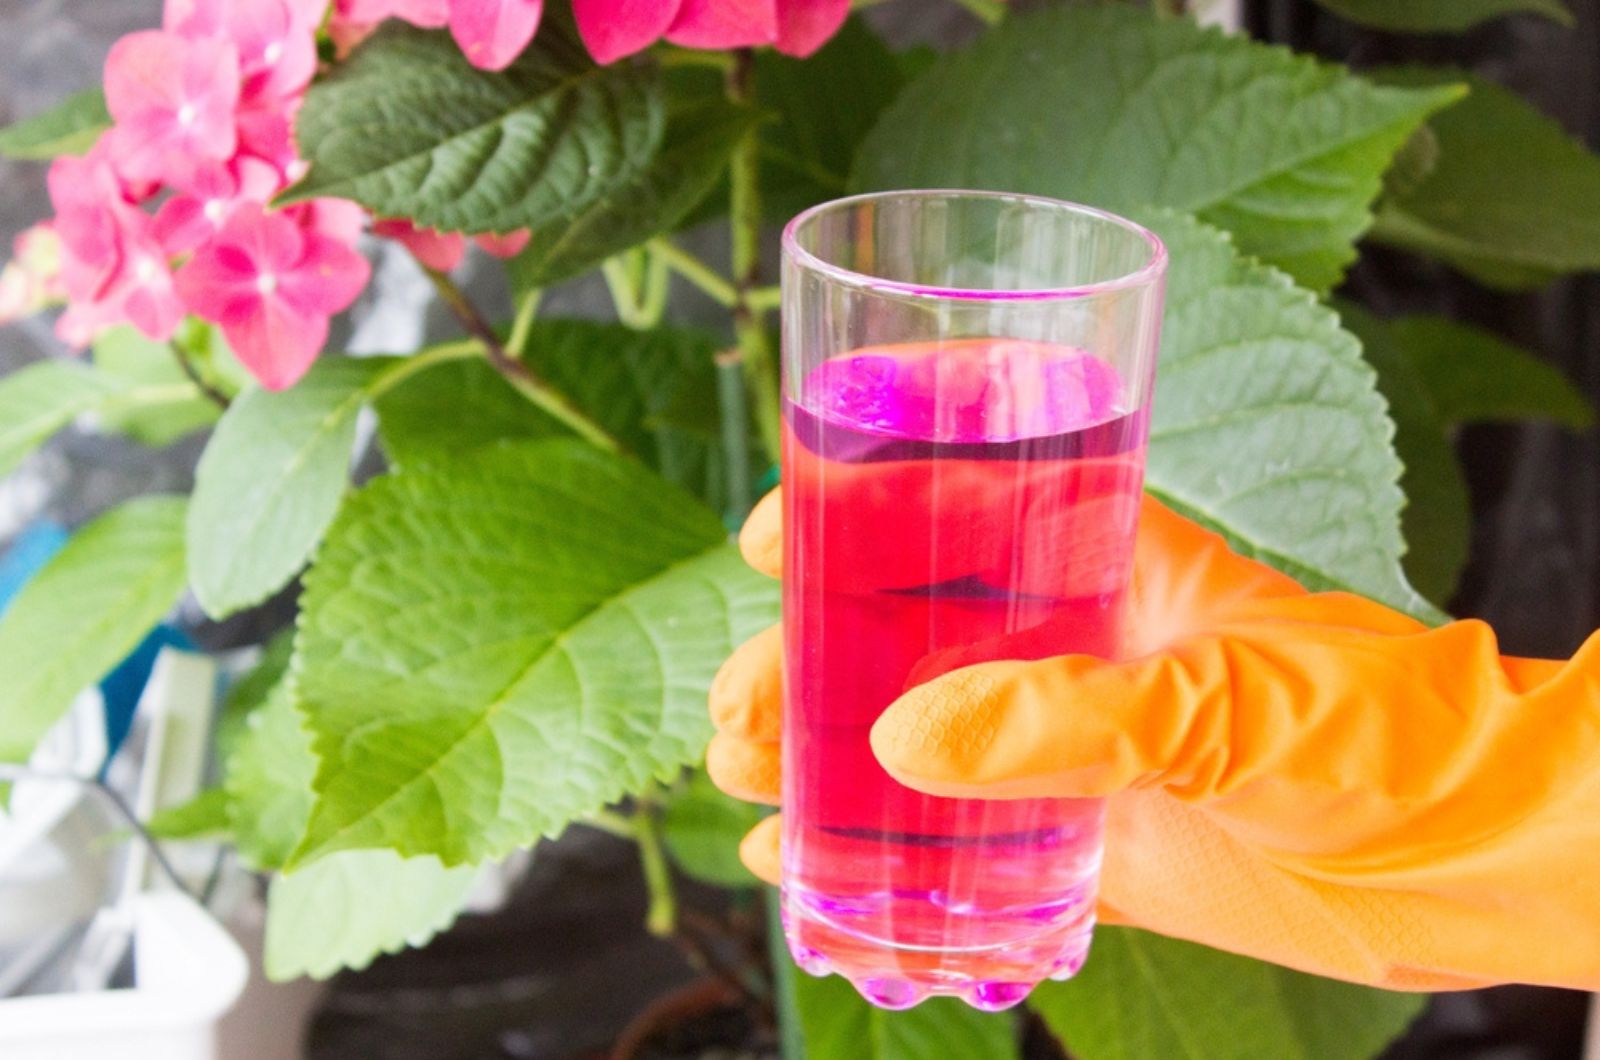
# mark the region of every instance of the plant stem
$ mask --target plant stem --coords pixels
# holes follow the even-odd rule
[[[517,309],[506,345],[508,354],[520,360],[526,352],[532,328],[542,296],[542,290],[537,287],[525,293]]]
[[[635,834],[634,825],[628,817],[609,810],[601,809],[583,818],[582,823],[617,837],[632,840]]]
[[[484,355],[481,342],[476,339],[458,339],[424,348],[409,356],[401,359],[373,380],[367,390],[367,400],[373,401],[415,374],[438,364]]]
[[[980,19],[988,24],[993,25],[1001,21],[1006,12],[1006,6],[999,0],[958,0],[959,3]]]
[[[645,925],[652,935],[662,938],[671,938],[677,933],[677,898],[664,848],[659,817],[654,801],[641,796],[629,822],[639,850],[641,865],[650,898]]]
[[[727,72],[733,65],[733,57],[724,52],[689,49],[661,43],[655,50],[656,56],[663,67],[705,67]]]
[[[762,216],[759,183],[760,161],[758,132],[753,128],[745,134],[730,160],[731,259],[736,299],[732,308],[735,337],[741,354],[747,384],[755,405],[755,417],[768,458],[775,463],[779,459],[781,434],[777,369],[760,315],[750,303],[750,295],[759,285]],[[737,103],[754,105],[752,50],[740,48],[727,78],[728,96]]]
[[[780,1049],[783,1060],[804,1060],[806,1053],[801,1026],[794,993],[795,967],[789,953],[782,928],[779,904],[781,899],[776,888],[764,887],[768,950],[768,961],[772,974],[773,1005],[778,1025]]]
[[[759,312],[765,312],[775,310],[781,306],[781,288],[775,284],[753,289],[748,295],[747,301],[751,308]]]
[[[177,342],[169,342],[169,348],[183,373],[202,395],[221,409],[226,410],[230,403],[228,396],[213,386],[202,377],[190,358],[187,351]]]
[[[662,237],[648,243],[652,255],[720,305],[729,308],[735,307],[740,299],[735,285],[720,275],[710,266],[694,255]]]
[[[620,453],[623,449],[617,439],[577,407],[564,395],[544,381],[522,361],[510,355],[476,307],[448,275],[426,266],[422,266],[440,297],[457,317],[469,334],[481,344],[486,359],[513,387],[533,404],[591,443],[609,452]]]
[[[742,524],[752,507],[748,446],[748,428],[749,416],[741,370],[742,353],[737,347],[718,354],[715,359],[722,444],[727,482],[726,493],[725,523],[732,529]]]

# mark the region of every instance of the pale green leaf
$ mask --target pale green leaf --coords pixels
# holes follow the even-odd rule
[[[660,149],[646,168],[621,189],[589,204],[564,223],[533,229],[528,246],[506,265],[516,290],[548,286],[584,272],[612,256],[676,227],[716,186],[737,143],[758,118],[757,112],[715,98],[671,108]]]
[[[482,861],[561,830],[567,823],[699,758],[710,732],[704,699],[714,670],[736,644],[775,618],[775,587],[745,566],[715,515],[638,464],[571,441],[508,444],[376,479],[345,504],[305,580],[294,673],[320,764],[312,823],[296,861],[347,848],[390,846],[407,855],[435,853],[451,864]]]
[[[739,844],[747,832],[764,818],[766,811],[760,806],[732,798],[715,787],[702,771],[697,770],[683,790],[674,794],[666,809],[663,822],[663,834],[669,851],[679,867],[692,876],[724,886],[753,886],[757,881],[739,859]]]
[[[218,425],[199,462],[187,529],[190,575],[197,598],[210,616],[221,617],[265,599],[296,575],[334,514],[346,487],[358,413],[366,397],[365,386],[389,361],[330,357],[322,359],[293,389],[277,392],[252,387],[235,400]]]
[[[168,840],[187,840],[230,836],[230,822],[227,793],[218,787],[203,791],[187,802],[160,810],[146,824],[147,830],[157,838]]]
[[[286,676],[275,685],[262,706],[244,717],[243,730],[226,761],[224,785],[229,801],[229,816],[238,851],[245,863],[258,870],[277,869],[287,860],[305,832],[313,801],[312,784],[318,766],[302,716],[295,705],[292,682]]]
[[[1410,316],[1388,322],[1394,341],[1414,365],[1447,427],[1469,422],[1543,420],[1582,430],[1594,424],[1595,410],[1590,400],[1555,368],[1528,351],[1483,330],[1440,317]]]
[[[326,195],[353,199],[382,216],[404,217],[424,226],[475,233],[560,224],[627,186],[654,157],[662,136],[663,106],[652,68],[627,61],[596,67],[568,21],[551,14],[527,50],[502,72],[473,68],[447,32],[424,31],[391,21],[309,90],[296,120],[297,144],[312,168],[285,196],[285,202]]]
[[[717,503],[713,486],[719,481],[713,446],[717,422],[715,401],[695,406],[697,420],[668,416],[687,407],[689,396],[715,394],[713,356],[719,344],[708,332],[663,326],[644,333],[620,325],[572,320],[537,321],[530,334],[527,364],[664,477]],[[442,365],[405,381],[378,399],[380,434],[389,459],[403,466],[506,441],[569,436],[567,428],[533,406],[485,363],[475,360]]]
[[[1321,5],[1353,22],[1390,31],[1417,33],[1459,32],[1486,21],[1516,13],[1532,13],[1568,26],[1573,24],[1572,14],[1560,0],[1317,0]]]
[[[1373,239],[1439,259],[1492,286],[1511,289],[1538,286],[1563,273],[1600,268],[1600,158],[1516,94],[1483,79],[1450,71],[1410,68],[1376,73],[1385,82],[1400,85],[1431,85],[1446,79],[1470,84],[1468,98],[1432,118],[1429,125],[1438,143],[1437,161],[1422,179],[1391,187],[1378,209]]]
[[[77,364],[57,361],[45,361],[22,368],[0,379],[0,476],[7,474],[39,445],[82,413],[97,406],[108,397],[123,388],[119,381]]]
[[[221,414],[217,405],[203,396],[181,370],[170,343],[154,341],[129,325],[117,325],[98,334],[93,345],[93,363],[102,374],[150,397],[141,401],[119,401],[96,417],[100,427],[129,436],[144,445],[162,446],[215,423]]]
[[[1371,1060],[1419,1014],[1426,1000],[1422,995],[1392,993],[1316,977],[1137,930],[1103,927],[1097,931],[1090,958],[1078,976],[1067,982],[1046,982],[1035,990],[1028,1002],[1079,1060]]]
[[[1171,252],[1166,313],[1149,448],[1148,485],[1177,508],[1222,532],[1240,551],[1277,566],[1313,589],[1352,589],[1429,620],[1441,617],[1406,582],[1401,570],[1401,466],[1390,443],[1394,428],[1357,339],[1341,328],[1336,314],[1276,270],[1239,256],[1223,233],[1170,213],[1149,219]]]
[[[1409,581],[1428,599],[1443,607],[1452,597],[1468,555],[1471,515],[1466,483],[1443,420],[1422,376],[1390,331],[1390,326],[1357,306],[1339,305],[1342,321],[1362,342],[1366,361],[1378,372],[1378,386],[1386,399],[1395,427],[1394,447],[1405,468],[1400,483],[1407,502],[1402,514],[1402,535],[1408,547],[1402,562]]]
[[[0,761],[25,761],[39,738],[65,713],[79,692],[96,682],[132,650],[175,604],[185,585],[182,527],[186,502],[180,497],[154,496],[130,501],[87,524],[22,588],[0,619]]]
[[[264,705],[286,672],[292,657],[293,629],[286,629],[279,632],[268,641],[254,667],[235,680],[226,692],[221,705],[215,740],[218,758],[225,763],[245,731],[245,720]]]
[[[273,880],[268,893],[264,965],[267,977],[278,982],[305,975],[324,979],[342,968],[363,969],[380,953],[393,953],[408,946],[421,946],[456,919],[477,876],[475,867],[446,868],[434,857],[404,858],[389,850],[345,851]]]
[[[0,129],[0,155],[19,160],[45,161],[64,155],[79,155],[87,153],[111,123],[102,90],[90,89],[71,96],[47,111]]]
[[[886,1011],[871,1006],[841,977],[794,976],[795,998],[804,1035],[806,1060],[925,1060],[936,1057],[966,1060],[1014,1060],[1019,1056],[1014,1016],[1003,1014],[985,1014],[953,998],[930,999],[907,1011]]]
[[[970,49],[944,58],[913,82],[881,119],[862,147],[856,183],[865,188],[922,187],[984,188],[1054,196],[1125,212],[1149,206],[1176,208],[1233,232],[1242,250],[1278,264],[1315,289],[1331,287],[1355,255],[1353,244],[1370,223],[1369,208],[1390,160],[1427,115],[1458,96],[1454,88],[1403,89],[1371,85],[1348,71],[1179,19],[1161,19],[1126,6],[1071,5],[1008,18]]]

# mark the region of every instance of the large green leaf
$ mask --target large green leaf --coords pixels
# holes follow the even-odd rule
[[[663,106],[651,67],[625,62],[596,67],[567,20],[551,16],[526,51],[501,73],[471,67],[448,33],[422,31],[391,21],[310,90],[296,121],[297,143],[311,167],[305,178],[286,194],[285,202],[326,195],[354,199],[380,215],[404,217],[439,229],[481,232],[560,224],[627,186],[654,156],[662,135]]]
[[[1532,13],[1569,26],[1573,24],[1573,17],[1561,0],[1317,0],[1321,5],[1353,22],[1391,31],[1421,33],[1458,32],[1492,19],[1515,13]]]
[[[275,877],[268,892],[264,968],[269,978],[280,981],[303,975],[324,979],[342,968],[363,969],[380,953],[393,953],[407,946],[420,946],[455,921],[477,876],[472,866],[446,868],[434,857],[403,858],[389,850],[342,851],[294,873]]]
[[[387,362],[379,359],[324,358],[292,389],[276,392],[253,388],[238,397],[223,417],[199,462],[187,529],[189,572],[197,599],[212,617],[221,617],[262,600],[295,577],[337,509],[347,484],[357,416],[366,396],[366,385]]]
[[[1362,341],[1366,361],[1377,371],[1379,388],[1387,401],[1395,427],[1394,447],[1405,468],[1400,483],[1407,502],[1402,514],[1402,534],[1408,546],[1402,563],[1409,581],[1428,599],[1443,607],[1453,595],[1468,554],[1471,514],[1466,484],[1445,424],[1423,377],[1392,334],[1390,326],[1355,305],[1340,304],[1339,311],[1344,324]]]
[[[1405,1029],[1423,1008],[1424,996],[1392,993],[1306,975],[1276,966],[1131,929],[1102,928],[1097,931],[1092,955],[1080,974],[1066,983],[1047,982],[1036,989],[1028,1001],[1079,1060],[1341,1060],[1368,1060]]]
[[[107,398],[123,388],[119,381],[76,364],[57,361],[44,361],[18,370],[0,380],[0,476],[7,474],[40,444],[80,414],[101,404]]]
[[[183,524],[185,501],[180,497],[160,496],[132,500],[87,524],[21,589],[0,620],[0,761],[25,761],[39,738],[65,713],[79,692],[94,683],[137,646],[154,625],[173,607],[184,586]]]
[[[85,154],[112,123],[101,89],[90,89],[69,97],[50,110],[0,129],[0,155],[20,160],[48,160],[63,155]]]
[[[964,1060],[1012,1060],[1019,1056],[1014,1017],[982,1013],[953,998],[929,999],[908,1011],[885,1011],[869,1005],[843,978],[800,975],[794,977],[795,999],[804,1036],[806,1060],[925,1060],[936,1057]]]
[[[1072,5],[1009,18],[970,49],[944,58],[913,82],[881,119],[862,147],[856,182],[866,188],[917,187],[987,188],[1056,196],[1123,211],[1158,205],[1187,211],[1234,233],[1242,250],[1278,264],[1315,289],[1332,286],[1355,255],[1353,244],[1370,222],[1369,208],[1392,157],[1428,114],[1458,96],[1453,88],[1405,89],[1373,86],[1341,69],[1175,18],[1163,20],[1128,7]]]
[[[1277,271],[1238,255],[1225,235],[1189,219],[1168,214],[1150,219],[1171,253],[1165,322],[1149,449],[1149,488],[1191,516],[1220,530],[1238,549],[1290,572],[1310,588],[1349,588],[1428,619],[1441,617],[1406,583],[1402,570],[1400,465],[1390,441],[1394,429],[1357,339],[1341,328],[1336,314]]]
[[[1446,426],[1478,421],[1548,420],[1576,430],[1593,425],[1596,411],[1590,401],[1555,368],[1533,354],[1480,329],[1441,317],[1409,316],[1387,323],[1395,343],[1413,364]]]
[[[317,802],[298,862],[341,849],[388,846],[408,855],[436,854],[450,864],[481,861],[530,842],[656,778],[669,779],[701,755],[710,730],[703,700],[715,669],[732,647],[775,617],[775,587],[745,567],[716,516],[639,465],[572,441],[508,444],[375,480],[344,505],[305,581],[294,674],[318,753]]]
[[[767,814],[762,807],[731,797],[717,789],[703,771],[696,770],[683,790],[676,792],[667,806],[663,822],[663,837],[673,858],[684,871],[695,877],[728,887],[753,886],[757,881],[739,858],[739,845],[746,833]]]
[[[590,203],[565,223],[533,229],[528,246],[507,265],[517,290],[547,286],[579,274],[614,255],[676,227],[716,186],[737,143],[758,118],[757,112],[712,97],[670,109],[661,148],[647,168],[620,190]]]
[[[312,785],[317,765],[303,717],[297,709],[291,681],[283,677],[272,690],[263,705],[246,716],[240,736],[225,763],[224,787],[228,797],[228,813],[239,854],[246,863],[259,871],[281,867],[304,835],[313,802]]]
[[[1436,69],[1407,68],[1378,73],[1383,82],[1423,87],[1446,79],[1470,83],[1469,97],[1432,118],[1429,127],[1438,146],[1433,166],[1418,178],[1393,184],[1378,208],[1373,239],[1435,257],[1492,286],[1514,288],[1537,286],[1564,272],[1600,269],[1600,159],[1516,94],[1480,78]]]
[[[658,328],[644,333],[618,325],[574,320],[537,321],[530,334],[527,361],[532,368],[666,478],[706,497],[713,493],[718,471],[711,441],[717,424],[715,403],[700,409],[698,420],[683,422],[667,414],[685,409],[689,396],[715,393],[713,356],[718,344],[711,334],[691,329]],[[381,439],[390,459],[404,466],[506,441],[568,436],[567,428],[534,407],[485,363],[475,360],[438,366],[397,386],[378,400]]]
[[[785,219],[812,205],[845,194],[858,148],[885,108],[892,103],[905,81],[895,55],[860,17],[852,18],[822,49],[803,60],[765,49],[755,59],[756,98],[773,115],[761,132],[763,208],[774,219]]]
[[[94,339],[93,352],[94,365],[102,374],[131,388],[159,388],[173,395],[172,400],[153,400],[114,407],[98,415],[99,427],[122,433],[145,445],[162,446],[215,423],[221,413],[217,405],[203,396],[182,372],[169,343],[153,341],[131,326],[121,325],[105,330]]]

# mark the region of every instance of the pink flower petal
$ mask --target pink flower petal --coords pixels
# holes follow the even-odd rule
[[[452,35],[471,64],[482,69],[501,70],[508,66],[526,47],[534,35],[542,14],[542,0],[451,0],[449,24]]]
[[[597,63],[606,64],[643,49],[662,37],[674,21],[683,0],[572,0],[580,36]]]
[[[400,242],[423,264],[439,272],[448,272],[459,264],[465,253],[465,237],[459,233],[445,233],[432,229],[418,228],[406,219],[383,219],[375,222],[371,228],[375,235]]]
[[[359,205],[348,200],[333,198],[318,198],[289,207],[286,212],[307,232],[315,232],[332,237],[348,245],[354,245],[365,229],[366,213]]]
[[[851,0],[777,0],[778,29],[776,47],[780,52],[803,58],[813,53],[836,33],[849,15]]]
[[[239,360],[267,390],[287,389],[304,376],[316,359],[326,341],[329,317],[301,314],[280,299],[263,299],[249,312],[238,306],[220,325],[232,350]]]
[[[106,101],[117,126],[108,138],[108,147],[119,172],[129,179],[165,181],[189,173],[196,164],[229,159],[238,145],[233,116],[239,100],[240,76],[237,48],[229,42],[212,39],[196,41],[165,31],[144,31],[125,36],[112,48],[105,65]]]
[[[482,249],[493,256],[501,258],[511,258],[520,253],[527,245],[531,238],[531,233],[527,228],[500,235],[486,233],[473,237],[475,243]]]
[[[778,38],[778,26],[775,0],[682,0],[677,16],[666,34],[667,40],[685,47],[707,49],[753,46],[771,43]]]
[[[370,265],[364,257],[349,246],[336,239],[316,233],[308,233],[305,242],[305,253],[293,270],[280,275],[279,293],[282,300],[303,314],[329,316],[342,311],[355,301],[370,279]]]

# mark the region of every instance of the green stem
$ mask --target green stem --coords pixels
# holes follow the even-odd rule
[[[768,940],[768,958],[772,971],[774,1009],[778,1024],[780,1050],[783,1060],[805,1060],[806,1053],[802,1027],[795,997],[795,978],[796,968],[790,956],[782,928],[779,905],[781,901],[778,889],[764,886]]]
[[[368,401],[374,401],[412,376],[433,366],[451,361],[469,359],[483,354],[482,344],[477,339],[458,339],[428,347],[400,360],[374,379],[368,389]]]
[[[653,239],[648,245],[653,256],[720,305],[729,308],[735,307],[739,299],[739,294],[734,284],[723,277],[699,258],[665,239]]]
[[[487,360],[509,384],[533,404],[592,444],[609,452],[619,453],[624,450],[617,439],[575,405],[564,395],[544,381],[522,361],[510,355],[476,307],[449,276],[437,270],[423,266],[440,297],[456,316],[471,336],[478,341]]]
[[[661,938],[671,938],[677,932],[677,899],[670,869],[666,858],[657,806],[651,801],[641,798],[629,823],[638,846],[641,864],[649,896],[646,925],[651,934]]]
[[[758,312],[767,312],[777,309],[781,304],[781,287],[774,285],[757,288],[749,293],[747,301],[751,308]]]
[[[617,837],[632,840],[635,834],[634,825],[628,817],[609,810],[601,809],[583,818],[584,824]]]
[[[206,381],[192,361],[188,352],[179,342],[172,342],[168,344],[182,372],[198,391],[203,396],[221,409],[226,410],[230,403],[228,396]]]
[[[715,360],[719,403],[719,416],[727,482],[726,495],[725,523],[731,528],[740,526],[752,507],[748,446],[748,428],[749,416],[741,370],[741,351],[736,348],[718,354]]]
[[[999,23],[1006,13],[1006,5],[999,0],[958,0],[959,3],[980,19],[991,25]]]
[[[726,52],[689,49],[661,43],[654,51],[657,58],[663,67],[704,67],[726,72],[731,69],[734,63],[733,57]]]
[[[525,293],[517,309],[506,345],[507,354],[520,359],[525,355],[533,326],[542,297],[542,290],[537,287]]]
[[[730,160],[731,261],[736,297],[733,307],[733,324],[748,387],[755,405],[755,417],[766,454],[773,463],[779,459],[781,440],[777,368],[760,315],[750,303],[750,294],[759,287],[760,245],[762,218],[759,181],[760,167],[759,139],[755,128],[745,134]],[[753,54],[748,48],[735,52],[735,63],[727,78],[729,98],[741,104],[754,105]]]

